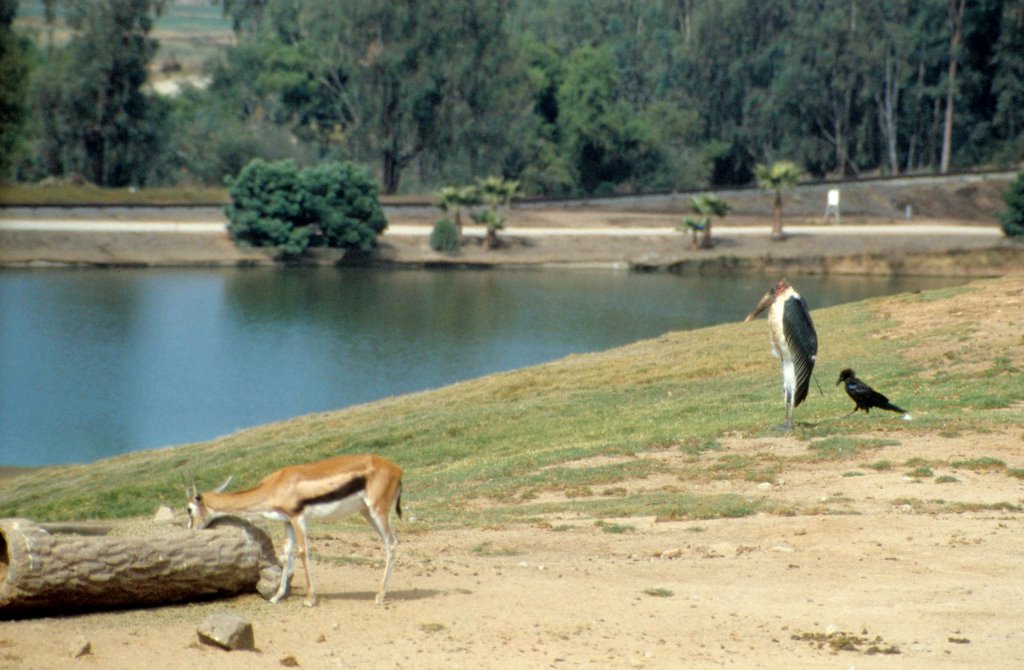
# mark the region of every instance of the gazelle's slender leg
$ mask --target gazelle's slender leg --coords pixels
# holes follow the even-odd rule
[[[313,584],[310,569],[310,565],[311,559],[308,540],[308,533],[305,515],[300,514],[295,521],[298,527],[297,532],[300,544],[299,548],[305,575],[307,597],[304,603],[307,607],[314,607],[317,603],[317,598]]]
[[[384,516],[384,521],[387,537],[385,540],[386,558],[386,567],[381,590],[381,604],[390,590],[392,575],[396,559],[396,551],[398,543],[398,539],[394,529],[391,526],[388,517]]]
[[[375,600],[376,604],[383,604],[390,589],[391,580],[396,558],[395,551],[398,541],[393,531],[391,530],[389,539],[385,541],[386,559],[386,567],[379,596]]]
[[[367,505],[362,511],[363,516],[378,534],[384,545],[386,564],[379,591],[375,598],[375,603],[379,605],[384,603],[389,589],[395,560],[395,549],[398,543],[397,537],[389,522],[388,517],[381,518],[371,506]]]
[[[285,564],[282,571],[281,580],[277,591],[274,596],[270,599],[271,603],[276,604],[286,595],[289,586],[289,582],[294,570],[294,554],[296,538],[294,530],[290,522],[285,522],[285,527],[287,535],[285,546]]]

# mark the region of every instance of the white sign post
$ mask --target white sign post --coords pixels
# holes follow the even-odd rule
[[[824,221],[828,222],[830,216],[834,217],[836,225],[840,223],[840,193],[839,189],[830,189],[827,194],[827,203],[824,216]]]

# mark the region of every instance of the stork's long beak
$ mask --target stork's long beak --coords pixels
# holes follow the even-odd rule
[[[755,318],[775,301],[775,295],[774,291],[768,291],[762,298],[754,309],[754,310],[749,313],[744,320],[744,322],[749,322]]]

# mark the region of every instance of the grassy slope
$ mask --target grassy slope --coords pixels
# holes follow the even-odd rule
[[[226,188],[214,187],[171,187],[138,189],[133,191],[129,188],[102,188],[90,185],[79,185],[59,181],[40,185],[11,183],[0,185],[0,205],[51,206],[91,205],[98,206],[135,205],[203,205],[220,206],[230,202]]]
[[[256,483],[266,472],[292,462],[313,460],[339,453],[376,451],[405,467],[405,506],[427,525],[484,524],[529,519],[548,511],[571,508],[598,517],[653,515],[668,519],[748,515],[758,511],[789,514],[807,510],[765,508],[763,503],[732,494],[688,495],[685,480],[731,479],[761,481],[781,476],[796,461],[781,459],[742,460],[722,451],[716,442],[722,435],[764,436],[783,419],[778,366],[768,353],[767,328],[764,319],[672,334],[601,353],[568,357],[556,362],[339,411],[306,416],[241,432],[215,441],[123,456],[85,465],[38,470],[4,481],[0,491],[0,516],[26,516],[38,519],[104,518],[151,514],[160,503],[180,508],[184,501],[180,470],[189,467],[207,487],[232,473],[236,489]],[[890,316],[913,303],[949,299],[976,286],[855,303],[813,312],[821,343],[817,373],[824,395],[813,387],[808,402],[797,410],[797,436],[808,441],[808,458],[845,457],[863,441],[854,435],[864,424],[842,418],[851,404],[834,384],[839,369],[848,365],[871,372],[871,381],[915,409],[915,422],[887,421],[887,439],[897,440],[908,431],[939,432],[955,421],[956,430],[983,430],[1017,415],[1004,410],[1018,395],[1019,374],[1008,361],[968,346],[960,356],[978,356],[984,367],[956,366],[924,379],[919,362],[906,357],[906,349],[948,340],[954,331],[962,341],[971,339],[974,325],[951,318],[948,325],[917,333],[913,341],[876,336],[893,323]],[[632,495],[615,495],[615,483],[654,474],[658,462],[650,459],[605,459],[583,467],[566,465],[588,457],[636,454],[676,448],[691,454],[691,467],[678,475],[679,484]]]
[[[152,187],[133,190],[129,188],[106,188],[57,180],[40,184],[0,183],[0,206],[33,206],[37,207],[54,206],[115,206],[124,205],[145,206],[149,205],[162,206],[223,206],[231,202],[226,187],[203,186]],[[432,206],[435,198],[432,194],[418,195],[383,195],[379,198],[384,205],[406,204],[411,205]]]

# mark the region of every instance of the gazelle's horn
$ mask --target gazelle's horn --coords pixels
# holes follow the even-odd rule
[[[187,480],[183,471],[179,470],[180,475],[184,485],[186,494],[186,499],[190,500],[192,498],[192,494],[188,480]]]
[[[195,481],[195,477],[190,467],[189,470],[189,477],[191,481],[191,490],[190,499],[198,496],[198,490]]]

